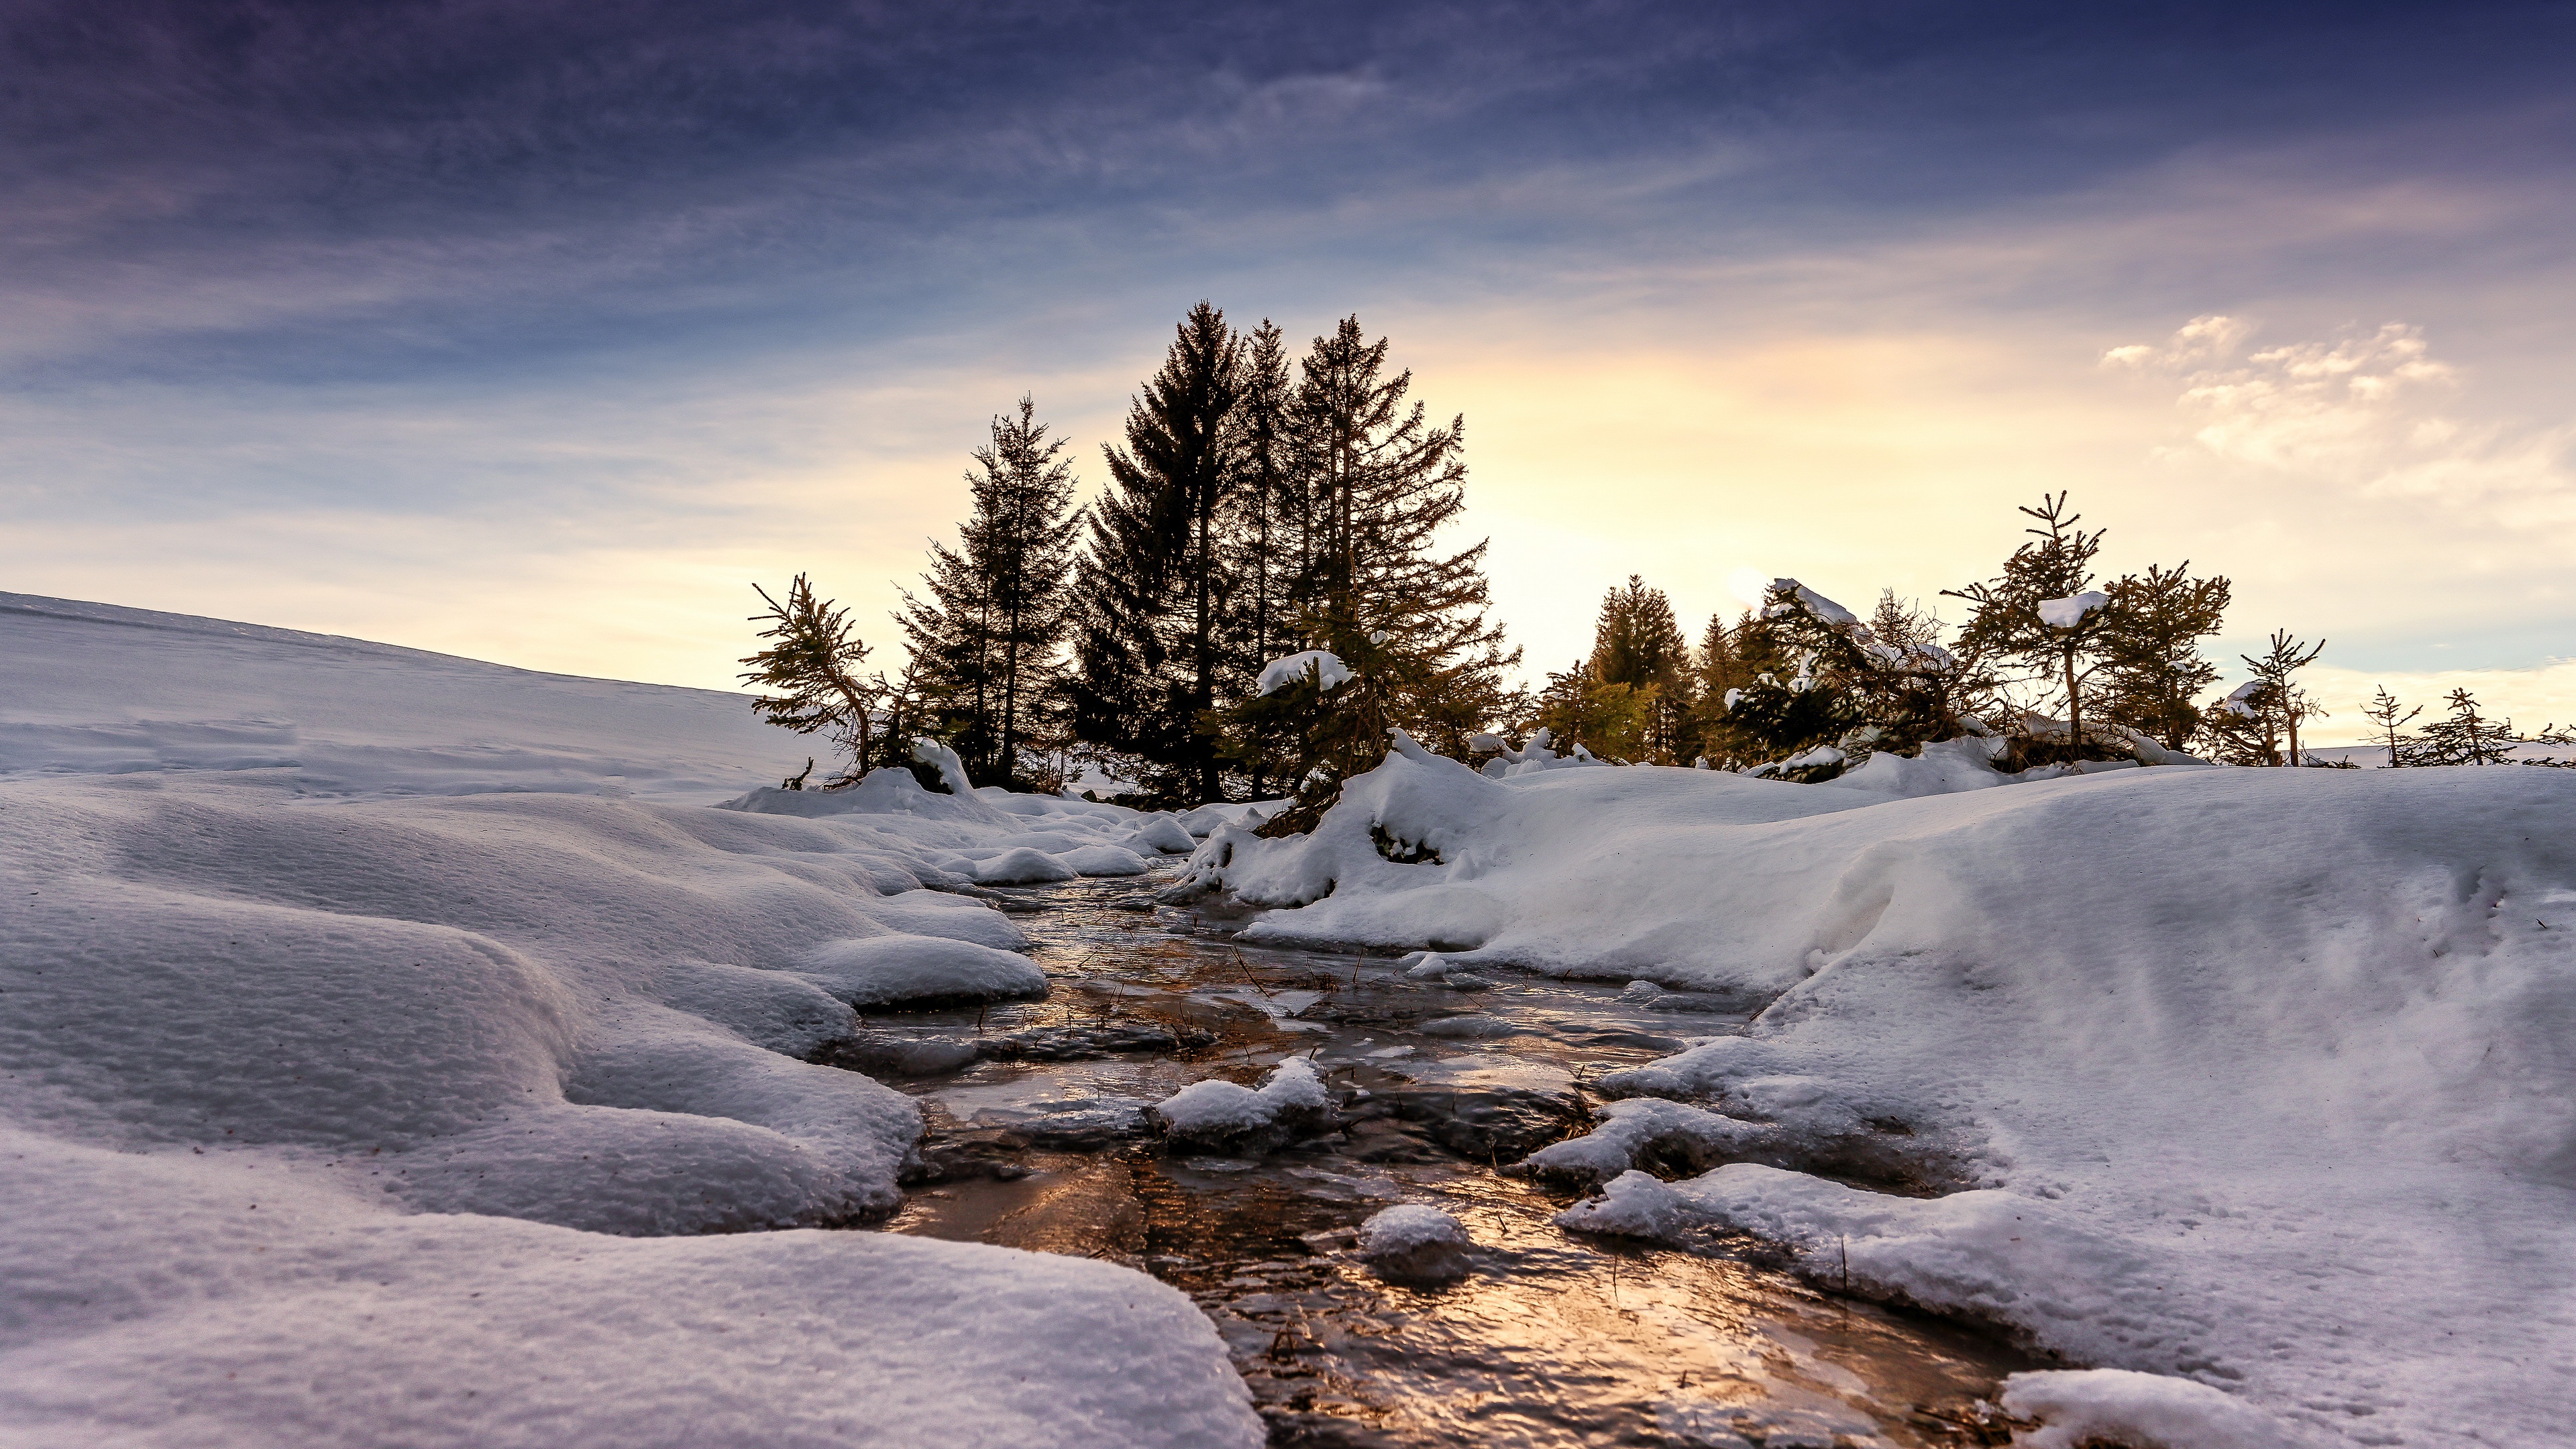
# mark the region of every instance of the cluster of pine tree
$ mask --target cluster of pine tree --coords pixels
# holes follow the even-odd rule
[[[853,779],[893,715],[953,746],[978,784],[1056,787],[1068,758],[1109,759],[1137,778],[1157,803],[1294,794],[1319,809],[1337,781],[1382,759],[1391,725],[1463,758],[1468,738],[1505,716],[1513,697],[1504,676],[1518,661],[1489,619],[1483,543],[1445,549],[1437,535],[1464,508],[1463,418],[1436,425],[1411,395],[1411,373],[1389,369],[1387,339],[1369,340],[1352,316],[1295,358],[1272,322],[1241,333],[1204,302],[1181,322],[1161,366],[1136,393],[1119,442],[1104,445],[1108,487],[1087,510],[1073,506],[1074,472],[1028,398],[995,423],[967,476],[974,505],[957,547],[934,546],[930,568],[900,618],[912,661],[903,678],[857,677],[865,652],[826,603],[773,608],[774,645],[749,659],[746,680],[772,688],[823,658],[849,684],[818,705],[811,688],[762,696],[763,713],[793,728],[833,731],[853,747]],[[1316,672],[1263,691],[1265,666],[1304,651],[1328,651],[1349,674],[1329,684]]]
[[[1826,778],[1878,751],[1913,752],[1926,743],[1978,733],[2001,739],[2005,767],[2132,756],[2136,734],[2177,752],[2214,737],[2211,713],[2194,703],[2220,675],[2198,644],[2218,630],[2231,595],[2229,579],[2192,577],[2187,564],[2102,580],[2094,572],[2104,530],[2082,530],[2061,493],[2022,510],[2035,524],[1995,578],[1947,592],[1967,605],[1968,621],[1945,647],[1939,616],[1884,590],[1866,621],[1790,579],[1773,583],[1758,610],[1710,618],[1695,652],[1685,641],[1666,595],[1634,576],[1603,599],[1591,657],[1547,678],[1529,722],[1606,759],[1672,764],[1700,761],[1799,779]],[[2302,693],[2297,708],[2318,713]]]
[[[1383,760],[1395,729],[1454,759],[1545,729],[1555,747],[1620,763],[1703,764],[1795,780],[1827,779],[1871,756],[1974,734],[2000,769],[2189,752],[2233,764],[2312,764],[2301,728],[2326,712],[2297,676],[2324,648],[2277,631],[2232,694],[2198,703],[2220,676],[2199,643],[2220,631],[2232,584],[2181,565],[2103,579],[2095,568],[2105,530],[2085,530],[2062,492],[2020,510],[2031,524],[1995,577],[1943,592],[1966,607],[1954,637],[1936,614],[1884,590],[1866,621],[1788,578],[1734,620],[1712,616],[1693,648],[1664,593],[1634,575],[1602,599],[1591,652],[1529,694],[1505,680],[1518,659],[1489,618],[1483,544],[1445,548],[1440,534],[1463,508],[1463,418],[1437,425],[1354,316],[1293,358],[1276,324],[1239,332],[1204,301],[1179,324],[1162,364],[1135,394],[1120,441],[1103,446],[1109,484],[1089,508],[1076,508],[1074,467],[1027,397],[995,420],[966,477],[974,506],[955,547],[934,544],[929,570],[898,616],[910,657],[899,677],[860,670],[868,654],[843,613],[798,575],[783,603],[763,593],[766,648],[745,660],[764,716],[832,739],[848,758],[827,789],[882,763],[910,764],[911,738],[946,740],[976,783],[1056,789],[1073,761],[1109,761],[1157,804],[1290,796],[1265,830],[1306,829],[1350,778]],[[2405,734],[2414,716],[2385,693],[2366,710],[2397,764],[2484,763],[2510,757],[2511,723],[2485,721],[2462,690],[2449,717]]]
[[[2386,750],[2388,767],[2517,763],[2558,768],[2576,768],[2576,759],[2561,759],[2547,753],[2517,757],[2516,745],[2526,743],[2555,747],[2576,746],[2576,731],[2549,724],[2527,738],[2518,734],[2512,721],[2485,718],[2471,691],[2457,687],[2444,699],[2451,712],[2410,733],[2406,727],[2424,712],[2421,706],[2407,707],[2382,686],[2361,712],[2372,722],[2377,740]]]

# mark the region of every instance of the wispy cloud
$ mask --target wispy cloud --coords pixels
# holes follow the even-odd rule
[[[2524,526],[2576,523],[2576,474],[2567,464],[2576,422],[2536,423],[2464,417],[2457,408],[2468,383],[2461,369],[2434,356],[2421,328],[2398,321],[2340,336],[2247,349],[2258,328],[2244,319],[2210,314],[2187,323],[2162,344],[2130,344],[2106,351],[2103,364],[2173,376],[2181,383],[2177,404],[2196,423],[2192,441],[2200,454],[2342,486],[2362,497],[2417,499],[2435,507],[2511,510]]]

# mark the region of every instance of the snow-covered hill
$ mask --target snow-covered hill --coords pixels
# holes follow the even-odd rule
[[[0,598],[0,1285],[0,1437],[15,1445],[1252,1445],[1261,1431],[1209,1324],[1182,1295],[1115,1265],[815,1227],[887,1208],[920,1124],[909,1098],[800,1056],[887,992],[1044,989],[1008,919],[969,898],[921,889],[993,873],[1118,873],[1190,840],[1172,820],[1078,802],[936,796],[895,771],[865,812],[819,819],[706,806],[791,773],[809,751],[726,695],[541,675],[371,644],[56,600]]]
[[[1531,1170],[1609,1186],[1563,1221],[1588,1230],[1676,1236],[1723,1225],[1783,1241],[1824,1281],[2009,1323],[2072,1359],[2193,1381],[2178,1404],[2143,1392],[2136,1376],[2089,1379],[2100,1396],[2196,1424],[2175,1443],[2246,1444],[2249,1422],[2361,1444],[2555,1444],[2576,1414],[2576,771],[2501,767],[2372,772],[2153,767],[1902,800],[1673,768],[1569,769],[1498,781],[1416,751],[1353,783],[1313,836],[1271,842],[1224,830],[1200,850],[1196,886],[1277,908],[1253,929],[1267,940],[1439,949],[1450,966],[1498,963],[1759,997],[1782,992],[1750,1029],[1604,1080],[1623,1100],[1594,1135],[1538,1153]],[[1677,1184],[1627,1169],[1677,1161],[1724,1166]],[[2079,1423],[2084,1394],[2063,1381],[2032,1392]],[[1908,1183],[1925,1198],[1848,1185]]]

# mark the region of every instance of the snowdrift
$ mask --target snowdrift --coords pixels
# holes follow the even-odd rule
[[[801,765],[806,742],[757,724],[740,698],[552,677],[342,640],[7,595],[0,606],[0,1130],[0,1437],[28,1444],[1257,1444],[1259,1426],[1211,1328],[1182,1296],[1124,1268],[989,1249],[790,1229],[856,1222],[889,1209],[921,1124],[908,1097],[802,1056],[854,1027],[852,1002],[1044,990],[1016,927],[984,903],[922,888],[966,884],[955,863],[1026,848],[1049,825],[1072,852],[1179,828],[1114,806],[938,796],[893,771],[930,809],[798,815],[703,806]]]
[[[2133,1376],[2067,1376],[2027,1395],[2087,1424],[2150,1402],[2161,1424],[2217,1403],[2179,1443],[2247,1443],[2226,1414],[2259,1413],[2285,1441],[2548,1444],[2576,1404],[2576,777],[2509,768],[2361,772],[2153,768],[1909,798],[1655,768],[1561,770],[1493,780],[1429,756],[1397,756],[1347,790],[1312,837],[1266,841],[1222,831],[1201,848],[1191,889],[1274,907],[1254,931],[1266,939],[1441,950],[1454,967],[1493,963],[1775,998],[1749,1029],[1603,1080],[1622,1101],[1594,1137],[1541,1152],[1530,1168],[1608,1184],[1568,1225],[1658,1238],[1734,1229],[1776,1240],[1821,1281],[2007,1324],[2074,1361],[2189,1380],[2228,1397],[2139,1394]]]

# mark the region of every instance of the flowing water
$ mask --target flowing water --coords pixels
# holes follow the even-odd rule
[[[1759,1243],[1714,1237],[1683,1251],[1570,1234],[1550,1220],[1571,1198],[1496,1170],[1538,1146],[1585,1130],[1590,1073],[1670,1054],[1692,1039],[1739,1029],[1747,1018],[1710,999],[1622,1000],[1619,987],[1484,971],[1485,984],[1410,981],[1391,958],[1260,949],[1185,911],[1139,909],[1152,881],[1086,881],[1014,894],[1013,906],[1056,990],[1048,1001],[875,1017],[836,1056],[916,1095],[925,1110],[925,1171],[890,1230],[1123,1261],[1190,1293],[1216,1325],[1280,1446],[1706,1446],[1769,1449],[2003,1443],[2002,1424],[1985,1405],[2001,1376],[2036,1364],[1990,1335],[1832,1295],[1769,1266]],[[1354,1121],[1338,1133],[1232,1157],[1169,1150],[1148,1134],[1142,1108],[1210,1075],[1253,1084],[1290,1054],[1311,1058]],[[1445,1288],[1382,1283],[1351,1252],[1359,1223],[1398,1201],[1437,1205],[1474,1235],[1473,1273]]]

